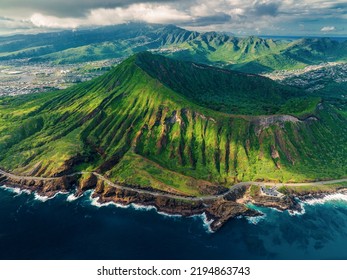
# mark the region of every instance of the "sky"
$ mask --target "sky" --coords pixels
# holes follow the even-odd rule
[[[0,35],[19,33],[36,33],[54,30],[84,28],[120,24],[135,21],[141,21],[149,23],[172,24],[191,30],[204,31],[218,31],[229,32],[239,36],[253,35],[300,36],[347,36],[347,0],[339,0],[326,1],[320,0],[189,0],[159,0],[155,1],[151,0],[0,0]]]

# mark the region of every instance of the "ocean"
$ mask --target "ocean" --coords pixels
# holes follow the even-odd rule
[[[126,208],[109,205],[101,207],[90,199],[88,193],[77,199],[67,194],[58,194],[55,198],[47,200],[36,195],[8,189],[0,188],[0,259],[65,259],[69,260],[80,259],[165,259],[231,259],[347,259],[347,196],[336,195],[323,199],[319,199],[303,204],[304,213],[291,213],[265,208],[256,208],[265,214],[261,218],[239,218],[231,220],[218,232],[210,233],[202,217],[185,218],[177,216],[173,217],[159,214],[152,208],[147,209],[134,206]]]

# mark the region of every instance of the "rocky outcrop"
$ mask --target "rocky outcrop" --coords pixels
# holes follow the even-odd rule
[[[156,207],[158,211],[173,215],[191,216],[205,213],[208,221],[210,222],[210,227],[212,231],[215,231],[222,227],[229,219],[241,216],[256,216],[261,214],[246,207],[246,206],[230,200],[222,198],[208,201],[192,201],[188,199],[176,199],[161,195],[156,196],[146,193],[140,193],[136,191],[131,191],[119,189],[107,186],[102,182],[100,182],[94,192],[93,198],[97,198],[99,203],[107,203],[112,202],[124,205],[128,205],[133,203],[145,206],[152,206]]]
[[[227,193],[224,197],[226,199],[230,201],[236,201],[243,198],[244,197],[246,192],[249,188],[249,186],[240,186],[238,187],[234,187],[232,192]]]
[[[253,117],[251,121],[251,122],[254,126],[254,130],[257,136],[258,135],[259,136],[262,131],[269,127],[273,125],[277,125],[283,128],[286,122],[295,123],[309,122],[318,121],[318,118],[315,116],[310,116],[300,119],[296,117],[289,115],[270,115],[268,116],[261,116]]]
[[[82,192],[95,188],[96,184],[97,186],[98,179],[95,175],[91,173],[84,177],[83,177],[79,180],[78,189],[81,193]]]
[[[260,206],[275,208],[282,211],[287,210],[301,210],[300,205],[296,202],[295,197],[291,196],[277,197],[262,195],[260,195],[255,197],[250,201],[254,204]]]
[[[191,216],[205,214],[210,226],[211,230],[216,231],[221,227],[230,219],[239,216],[255,216],[260,214],[250,209],[244,205],[235,201],[244,195],[246,188],[244,187],[235,188],[235,192],[229,192],[224,196],[219,194],[227,192],[224,187],[217,187],[208,193],[215,193],[217,199],[199,199],[192,197],[180,196],[148,190],[135,188],[118,186],[114,184],[112,186],[101,176],[97,176],[92,173],[88,174],[84,173],[71,176],[65,176],[57,178],[43,179],[16,176],[14,175],[0,177],[1,180],[9,186],[17,187],[35,192],[43,196],[53,197],[57,192],[67,192],[76,191],[76,195],[81,195],[87,190],[93,189],[92,198],[96,199],[100,203],[109,203],[111,202],[124,205],[137,204],[144,206],[153,206],[160,212],[173,215]]]
[[[58,178],[46,180],[32,179],[28,178],[28,179],[18,177],[10,178],[6,177],[3,183],[9,186],[16,187],[34,192],[36,192],[40,195],[50,197],[54,196],[58,192],[70,192],[73,188],[77,182],[76,179],[77,178],[64,176]]]
[[[201,198],[175,195],[176,194],[155,191],[154,189],[143,189],[130,186],[120,186],[112,183],[100,174],[83,172],[56,178],[47,178],[25,177],[14,175],[1,171],[0,174],[0,183],[8,186],[17,187],[35,192],[43,196],[52,197],[59,192],[75,192],[76,195],[81,195],[87,190],[93,190],[92,198],[96,199],[100,203],[109,203],[111,202],[124,205],[135,204],[143,206],[154,206],[158,211],[173,215],[191,216],[205,214],[211,230],[215,231],[222,227],[228,220],[240,216],[258,216],[262,214],[248,207],[246,203],[251,203],[255,205],[275,208],[281,210],[296,210],[300,212],[301,208],[295,197],[300,196],[300,199],[310,199],[318,196],[324,196],[328,192],[308,192],[297,194],[293,192],[289,192],[285,195],[277,196],[266,195],[260,191],[259,187],[255,186],[255,188],[245,183],[234,186],[232,190],[225,193],[225,188],[216,188],[213,195]],[[336,189],[331,192],[339,191],[347,193],[346,189]]]
[[[264,116],[254,117],[252,121],[256,135],[260,135],[261,132],[267,128],[273,125],[276,125],[283,126],[285,122],[298,123],[302,121],[297,118],[289,115],[272,115],[268,116]]]
[[[255,186],[254,185],[255,189],[251,190],[251,187],[248,187],[243,197],[238,200],[238,201],[242,201],[244,203],[251,203],[258,206],[269,207],[277,209],[282,211],[287,210],[296,210],[300,211],[301,207],[293,195],[286,195],[274,196],[266,195],[260,191],[260,187]]]
[[[217,200],[210,204],[205,212],[208,219],[212,221],[210,225],[211,230],[215,231],[222,227],[227,221],[233,218],[240,216],[259,216],[263,215],[256,211],[250,209],[243,204],[238,203],[233,201],[229,201],[224,199],[219,199],[221,200]]]
[[[338,188],[329,190],[325,189],[326,190],[311,190],[296,192],[291,191],[290,194],[292,196],[298,197],[301,201],[303,201],[315,199],[321,199],[329,195],[335,194],[338,193],[342,194],[347,195],[347,188],[345,187],[342,187]]]

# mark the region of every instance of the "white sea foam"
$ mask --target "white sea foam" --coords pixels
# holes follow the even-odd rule
[[[270,209],[276,212],[278,212],[282,213],[285,211],[272,207],[267,207]]]
[[[93,193],[91,193],[89,198],[90,200],[91,205],[92,205],[99,208],[109,206],[111,205],[116,207],[119,208],[128,208],[131,206],[129,205],[124,205],[116,203],[112,201],[110,202],[102,203],[98,202],[99,198],[97,197],[94,198],[92,197]]]
[[[54,196],[48,197],[50,196],[45,196],[39,195],[39,194],[35,192],[34,197],[34,199],[39,201],[41,202],[45,202],[49,200],[53,199],[59,195],[66,195],[69,193],[65,192],[58,192],[53,195]]]
[[[79,196],[75,196],[75,194],[70,194],[69,196],[68,194],[66,201],[68,202],[72,202],[78,199],[79,198],[81,197]]]
[[[213,233],[215,232],[211,229],[211,225],[214,221],[213,219],[209,220],[208,219],[206,213],[204,212],[205,213],[190,216],[189,218],[200,219],[203,223],[204,228],[205,228],[208,233]]]
[[[133,203],[132,203],[128,205],[124,205],[113,202],[100,203],[98,200],[99,198],[97,197],[93,198],[92,196],[92,192],[89,197],[90,202],[92,206],[98,207],[98,208],[112,205],[118,208],[123,208],[125,209],[130,207],[134,209],[134,210],[147,211],[154,210],[160,215],[171,218],[182,218],[183,216],[179,214],[169,214],[164,212],[158,211],[158,209],[154,206],[144,206],[139,204]],[[210,226],[213,222],[215,220],[208,220],[208,219],[205,213],[202,213],[204,214],[191,216],[192,217],[196,217],[200,218],[203,222],[204,226],[209,233],[213,233],[213,232]]]
[[[28,194],[32,193],[28,190],[19,188],[20,187],[8,187],[5,185],[1,186],[0,187],[0,188],[13,193],[17,194],[16,196],[23,194]]]
[[[242,218],[244,217],[248,222],[249,223],[254,225],[258,224],[258,223],[266,218],[266,214],[259,209],[268,209],[270,208],[268,207],[261,207],[257,206],[252,203],[247,203],[246,206],[251,209],[260,213],[262,215],[260,216],[253,216],[255,217],[249,216],[239,216]],[[272,208],[269,209],[273,210],[271,209],[275,210]]]
[[[158,214],[164,216],[172,218],[179,218],[183,216],[179,214],[169,214],[164,212],[158,211],[157,212]]]
[[[97,197],[92,198],[93,192],[91,192],[89,198],[91,205],[92,205],[99,208],[112,205],[118,208],[121,208],[126,209],[130,207],[134,209],[134,210],[147,211],[154,210],[159,214],[168,217],[182,217],[182,215],[174,214],[166,214],[168,213],[158,211],[156,207],[154,206],[146,206],[134,203],[128,204],[130,205],[125,205],[118,203],[116,203],[112,201],[104,203],[100,203],[98,200],[100,199]]]
[[[300,216],[305,214],[306,212],[304,205],[304,203],[300,201],[299,204],[301,209],[300,211],[296,210],[288,210],[289,215],[294,216]]]
[[[255,225],[259,224],[258,223],[266,218],[266,214],[258,210],[258,212],[259,212],[263,215],[259,216],[255,216],[253,217],[247,216],[245,217],[248,222],[249,223]]]
[[[339,193],[335,193],[333,194],[325,195],[324,197],[320,198],[313,198],[304,200],[299,202],[300,205],[302,210],[300,211],[293,210],[289,210],[288,213],[292,216],[298,215],[302,215],[306,213],[305,206],[306,205],[314,206],[315,205],[322,205],[329,202],[336,202],[338,201],[347,202],[347,194]]]
[[[43,202],[45,202],[50,199],[48,196],[43,196],[39,195],[36,193],[34,194],[35,200],[37,200]]]
[[[58,192],[56,193],[52,196],[51,197],[40,195],[36,192],[33,192],[27,189],[22,189],[18,187],[8,187],[4,185],[5,186],[0,186],[0,188],[11,192],[16,194],[16,196],[23,194],[28,194],[28,195],[33,193],[34,195],[34,199],[38,201],[45,202],[58,196],[59,195],[66,195],[69,193],[67,192]]]
[[[146,206],[133,203],[132,202],[131,207],[134,208],[136,210],[144,211],[157,210],[157,208],[153,206]]]
[[[154,206],[144,206],[139,204],[133,203],[132,203],[128,205],[124,205],[117,203],[110,201],[112,202],[100,203],[98,200],[100,199],[97,197],[94,198],[92,197],[93,193],[91,193],[89,197],[89,198],[91,205],[92,205],[99,208],[101,207],[110,206],[110,205],[120,208],[126,209],[131,207],[132,208],[135,210],[140,211],[146,211],[155,210],[159,215],[171,218],[182,218],[182,215],[178,214],[169,214],[164,212],[158,211],[158,209]]]
[[[330,194],[325,196],[321,198],[314,198],[303,201],[304,204],[311,205],[324,204],[328,202],[335,201],[340,201],[347,202],[347,194],[339,193],[333,193],[335,194]]]
[[[211,229],[211,225],[214,221],[213,219],[209,220],[207,217],[206,213],[205,212],[199,216],[201,217],[201,218],[203,222],[204,226],[204,227],[207,231],[209,233],[213,233],[215,232]]]

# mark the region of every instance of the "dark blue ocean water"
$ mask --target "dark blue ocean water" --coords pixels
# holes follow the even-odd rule
[[[86,196],[71,202],[67,202],[67,195],[59,195],[53,199],[43,202],[37,200],[33,194],[16,194],[8,190],[0,189],[0,259],[347,259],[347,202],[342,200],[332,200],[321,204],[305,205],[305,214],[292,216],[287,212],[279,212],[275,210],[260,208],[267,215],[257,222],[243,218],[232,220],[216,233],[208,233],[199,217],[191,218],[169,217],[157,214],[155,210],[143,211],[132,208],[122,209],[112,205],[99,208],[91,205],[89,198]]]

